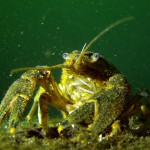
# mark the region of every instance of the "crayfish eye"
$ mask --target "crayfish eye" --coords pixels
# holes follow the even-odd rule
[[[62,56],[66,61],[68,58],[68,53],[63,53]]]
[[[97,53],[94,53],[91,57],[92,62],[96,62],[100,57],[101,56]]]

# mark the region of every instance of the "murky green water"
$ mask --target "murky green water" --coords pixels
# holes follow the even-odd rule
[[[19,1],[21,0],[10,1],[0,0],[0,75],[0,99],[2,99],[10,84],[22,74],[18,73],[10,77],[9,75],[11,70],[15,68],[26,67],[31,67],[39,65],[47,65],[49,66],[63,62],[62,55],[65,52],[70,52],[77,49],[81,50],[84,44],[87,43],[96,35],[106,27],[117,20],[129,16],[135,16],[134,20],[120,25],[112,30],[95,43],[92,47],[90,51],[98,52],[117,66],[128,79],[132,85],[134,90],[138,90],[140,88],[150,88],[150,20],[150,1],[148,0],[139,1],[135,0],[90,0],[50,0],[30,0]],[[60,76],[54,71],[54,75],[58,81]]]
[[[47,0],[35,0],[21,1],[17,0],[13,1],[9,1],[0,0],[0,68],[1,72],[0,81],[1,85],[0,92],[0,98],[2,98],[5,92],[14,79],[18,78],[20,74],[16,74],[12,77],[9,76],[10,70],[14,68],[41,65],[51,65],[63,62],[63,60],[61,56],[63,52],[69,52],[75,49],[82,49],[83,45],[88,42],[100,31],[105,27],[117,20],[129,16],[135,16],[135,20],[121,25],[108,33],[105,36],[95,43],[91,50],[99,53],[103,55],[117,66],[127,77],[133,85],[135,89],[143,87],[150,88],[150,65],[149,67],[150,59],[150,15],[149,0],[143,0],[142,2],[135,0],[116,0],[112,1],[100,0],[87,1],[71,0],[73,1],[65,0],[62,1],[56,0],[51,1]]]

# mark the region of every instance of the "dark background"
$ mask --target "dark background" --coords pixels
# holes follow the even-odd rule
[[[33,67],[39,65],[47,65],[49,66],[63,62],[62,55],[65,52],[70,52],[76,49],[81,50],[84,44],[92,39],[96,35],[106,27],[117,20],[129,16],[135,16],[134,20],[120,25],[112,30],[95,43],[90,50],[100,53],[102,55],[118,67],[121,71],[128,79],[132,85],[134,90],[138,90],[140,88],[150,88],[150,13],[150,0],[144,0],[141,1],[137,0],[92,0],[94,1],[86,0],[33,0],[29,0],[19,1],[21,0],[10,1],[0,0],[0,99],[2,99],[8,88],[14,80],[18,78],[21,73],[14,74],[12,77],[9,72],[13,69],[23,67]],[[54,71],[54,75],[58,80],[59,78]]]

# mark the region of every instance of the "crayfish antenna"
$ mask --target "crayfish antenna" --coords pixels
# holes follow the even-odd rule
[[[59,65],[49,66],[45,66],[31,67],[27,67],[19,68],[11,70],[10,75],[11,77],[14,73],[23,72],[21,71],[35,70],[39,70],[37,71],[44,70],[48,70],[60,68],[63,68],[68,67],[66,65],[62,64],[57,64]]]
[[[74,65],[76,69],[78,67],[81,62],[83,56],[86,51],[88,51],[91,46],[101,37],[113,28],[123,23],[134,19],[134,17],[133,16],[129,16],[131,17],[124,18],[113,23],[109,26],[107,27],[96,36],[86,45],[86,43],[85,43],[79,56]],[[59,68],[65,68],[69,67],[63,64],[59,64],[57,65],[52,66],[48,67],[50,66],[34,67],[26,67],[22,68],[14,69],[10,72],[10,76],[11,76],[15,73],[29,70],[49,70]]]
[[[113,23],[109,26],[107,27],[103,30],[97,35],[86,45],[85,44],[77,60],[74,65],[75,65],[75,68],[78,67],[78,66],[81,62],[81,60],[85,52],[88,51],[91,46],[99,39],[109,31],[113,28],[123,23],[134,19],[134,17],[132,16],[128,17],[127,17],[119,20]]]

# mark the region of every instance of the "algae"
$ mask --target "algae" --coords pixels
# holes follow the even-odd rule
[[[36,119],[33,121],[29,122],[25,120],[20,123],[17,129],[17,131],[15,135],[13,135],[9,134],[8,129],[6,129],[7,123],[5,123],[1,126],[0,131],[0,150],[2,149],[13,150],[22,150],[29,149],[27,150],[34,149],[39,149],[46,150],[44,149],[55,150],[59,150],[57,149],[66,150],[70,149],[73,150],[79,150],[84,149],[88,150],[94,149],[92,150],[103,149],[107,149],[111,150],[116,149],[129,149],[127,150],[134,149],[145,149],[143,150],[149,149],[150,145],[150,138],[149,133],[145,134],[147,136],[140,136],[137,134],[131,131],[126,129],[117,135],[107,139],[104,139],[100,140],[100,138],[95,139],[83,126],[79,125],[74,125],[69,127],[65,129],[59,134],[58,135],[57,128],[52,125],[53,124],[49,125],[54,127],[50,127],[50,135],[46,137],[43,135],[42,130],[37,124],[36,125],[37,121]],[[56,122],[56,120],[53,121]]]

